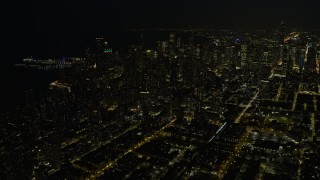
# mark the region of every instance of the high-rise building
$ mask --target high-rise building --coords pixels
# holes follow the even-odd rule
[[[248,47],[247,52],[247,64],[250,68],[255,60],[256,58],[257,60],[257,48],[251,45],[251,46]]]
[[[181,46],[181,38],[179,37],[177,41],[177,47],[180,48]]]
[[[289,71],[292,71],[294,66],[295,66],[295,49],[290,48],[288,51],[287,56],[287,67]]]
[[[235,43],[234,49],[233,53],[234,51],[234,58],[236,59],[234,59],[236,67],[241,67],[241,43],[240,39],[237,39]]]
[[[96,38],[96,46],[94,54],[94,59],[96,63],[96,67],[99,69],[104,69],[108,67],[112,66],[112,62],[110,56],[112,54],[112,50],[109,46],[107,42],[107,41],[104,40],[104,38]]]
[[[108,43],[103,39],[105,38],[96,38],[96,51],[99,53],[104,53],[107,49],[107,47]]]
[[[306,71],[311,72],[316,72],[317,70],[317,61],[316,52],[317,54],[315,47],[312,45],[311,44],[308,48],[307,53],[307,60],[305,66]]]
[[[291,62],[290,62],[293,68],[296,68],[298,65],[299,64],[298,59],[298,55],[297,51],[298,52],[296,47],[292,47],[290,51],[289,55]]]
[[[242,68],[246,66],[247,66],[247,45],[243,44],[242,46],[241,44],[241,66]]]
[[[262,53],[261,62],[268,62],[269,53],[270,52],[266,51]]]
[[[167,41],[162,41],[161,48],[161,50],[164,56],[166,56],[169,50],[168,49],[169,45]]]
[[[279,40],[278,38],[279,44],[284,44],[285,37],[286,31],[286,24],[284,20],[282,20],[281,24],[281,28],[279,34]]]
[[[320,51],[318,46],[318,48],[316,60],[316,70],[319,75],[320,67]]]
[[[176,43],[176,34],[173,32],[171,32],[170,35],[170,40],[169,38],[170,44],[175,45]]]
[[[26,91],[25,92],[25,104],[26,106],[30,106],[34,105],[35,101],[35,95],[33,89],[31,89]]]
[[[233,62],[233,56],[234,58],[233,53],[234,46],[230,46],[232,47],[226,47],[226,64],[231,64],[229,63]]]
[[[142,46],[143,48],[144,44],[144,34],[142,32],[140,35],[140,46]]]
[[[304,71],[305,61],[305,50],[303,49],[300,50],[299,63],[299,71],[300,73]]]
[[[219,48],[218,48],[214,50],[213,55],[213,61],[214,59],[213,63],[215,68],[219,67],[221,64],[221,52]]]
[[[288,59],[289,61],[288,56],[288,48],[287,46],[283,46],[282,52],[282,56],[281,58],[282,60],[283,72],[284,70],[283,74],[286,74],[286,72],[288,69]]]

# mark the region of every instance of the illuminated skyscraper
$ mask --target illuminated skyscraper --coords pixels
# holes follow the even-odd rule
[[[305,65],[305,67],[306,71],[311,72],[316,72],[317,70],[317,66],[316,51],[315,47],[311,45],[310,47],[309,45],[307,56],[307,61]]]
[[[181,38],[179,37],[177,41],[177,47],[180,48],[181,46]]]
[[[112,50],[109,46],[107,42],[107,41],[104,40],[104,38],[96,38],[96,45],[95,54],[94,52],[95,57],[94,59],[96,63],[97,68],[102,69],[108,68],[106,67],[112,65],[111,59],[109,55],[112,54]]]
[[[247,66],[247,45],[243,44],[245,45],[241,45],[241,66],[242,68],[246,66]]]
[[[285,75],[287,70],[292,66],[289,66],[288,68],[288,60],[289,62],[288,55],[288,47],[284,45],[282,51],[282,58],[281,56],[282,61],[283,73]]]
[[[287,50],[287,67],[288,71],[292,71],[295,64],[295,49],[291,48]]]
[[[176,45],[176,34],[173,32],[171,32],[170,35],[170,40],[169,38],[170,44],[175,45]]]
[[[236,67],[241,67],[241,41],[238,37],[235,42],[234,51],[233,50],[234,54],[234,59]]]
[[[232,47],[226,47],[226,63],[229,64],[232,62],[233,62],[233,56],[234,58],[233,54],[234,46],[230,46]]]

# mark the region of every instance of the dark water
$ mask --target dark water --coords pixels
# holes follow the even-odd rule
[[[0,109],[11,109],[17,106],[25,106],[25,90],[33,89],[35,93],[35,98],[39,98],[40,94],[46,91],[48,88],[49,83],[57,79],[59,75],[58,71],[44,71],[19,67],[15,67],[12,65],[6,65],[1,67],[1,82],[0,105]]]

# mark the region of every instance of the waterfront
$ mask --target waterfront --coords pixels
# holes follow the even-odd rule
[[[35,91],[36,98],[39,97],[42,92],[45,92],[50,82],[51,82],[59,78],[59,74],[58,70],[54,70],[46,71],[28,68],[18,67],[13,66],[15,65],[8,65],[8,64],[1,67],[1,85],[2,83],[1,89],[2,93],[1,94],[0,109],[11,109],[17,106],[24,106],[25,102],[25,91],[31,89]]]

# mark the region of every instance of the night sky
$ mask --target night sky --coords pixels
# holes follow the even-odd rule
[[[75,45],[74,49],[79,48],[75,42],[80,42],[80,39],[102,35],[105,31],[116,28],[185,28],[191,26],[196,28],[237,29],[270,29],[279,27],[281,19],[285,19],[289,28],[305,28],[320,27],[320,0],[269,0],[265,1],[253,0],[214,0],[210,1],[192,0],[178,0],[173,2],[168,0],[154,1],[141,0],[139,1],[119,0],[115,1],[105,0],[92,0],[88,1],[80,0],[57,0],[53,1],[33,0],[28,1],[22,0],[1,0],[1,18],[3,33],[3,41],[7,46],[6,54],[18,54],[24,50],[33,53],[37,51],[47,51],[46,47],[50,47],[55,50],[61,46],[69,47]],[[66,51],[71,50],[68,47]],[[56,53],[53,51],[50,55]]]

